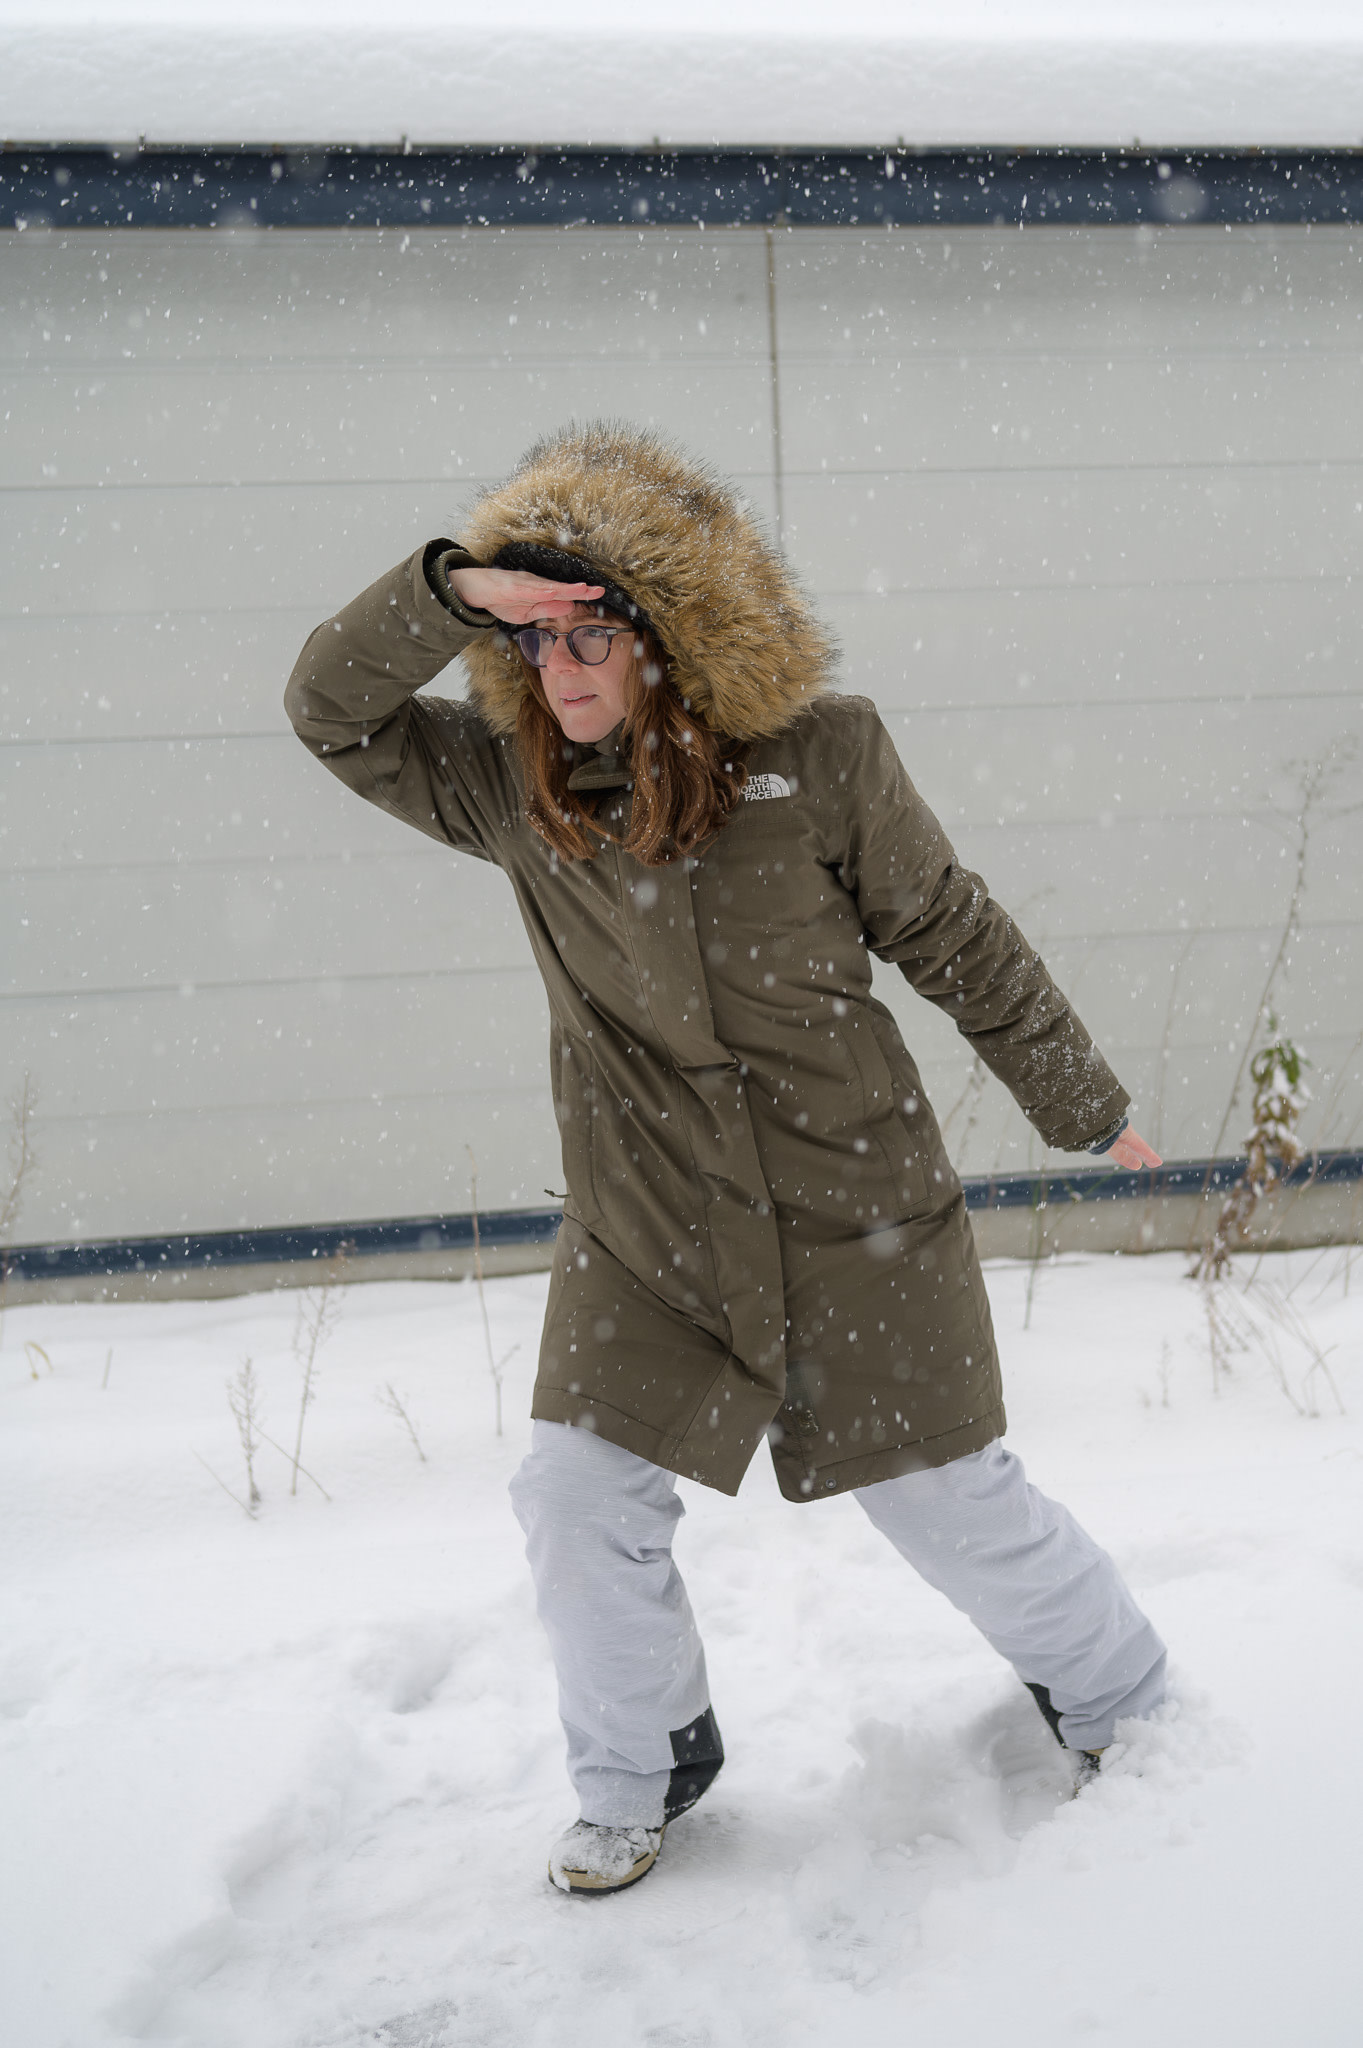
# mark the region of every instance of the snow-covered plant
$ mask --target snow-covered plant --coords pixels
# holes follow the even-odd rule
[[[1259,1202],[1292,1173],[1307,1155],[1295,1129],[1310,1092],[1302,1076],[1308,1060],[1292,1040],[1283,1034],[1275,1016],[1268,1017],[1269,1042],[1253,1057],[1249,1070],[1254,1086],[1251,1127],[1246,1136],[1246,1165],[1225,1198],[1210,1239],[1203,1245],[1193,1269],[1193,1277],[1216,1280],[1224,1275],[1233,1250],[1245,1241]]]
[[[1291,1302],[1290,1291],[1275,1283],[1261,1280],[1240,1290],[1208,1283],[1203,1289],[1215,1390],[1219,1391],[1221,1376],[1230,1372],[1230,1355],[1256,1352],[1266,1360],[1276,1386],[1301,1417],[1316,1418],[1321,1414],[1321,1392],[1325,1388],[1339,1413],[1345,1413],[1343,1399],[1328,1362],[1334,1347],[1322,1347],[1305,1317]]]
[[[0,1331],[3,1327],[10,1262],[9,1248],[22,1208],[26,1184],[38,1164],[32,1141],[32,1125],[37,1103],[37,1092],[30,1075],[25,1073],[21,1088],[11,1103],[9,1152],[10,1164],[8,1183],[0,1194]]]
[[[244,1361],[236,1376],[227,1383],[228,1404],[236,1424],[247,1475],[248,1487],[247,1512],[254,1517],[262,1502],[254,1471],[255,1454],[262,1440],[260,1429],[261,1401],[259,1385],[254,1373],[252,1360],[248,1357]]]
[[[342,1302],[339,1287],[351,1246],[343,1243],[330,1263],[329,1276],[323,1285],[305,1290],[299,1296],[292,1340],[292,1347],[302,1375],[296,1437],[292,1456],[291,1497],[296,1497],[301,1468],[301,1453],[307,1410],[315,1398],[319,1366],[319,1355],[334,1330],[342,1312]]]
[[[32,1123],[37,1104],[37,1092],[30,1075],[26,1073],[19,1091],[11,1103],[10,1120],[10,1144],[11,1172],[8,1186],[0,1200],[0,1244],[8,1244],[22,1208],[25,1185],[37,1163],[32,1141]]]

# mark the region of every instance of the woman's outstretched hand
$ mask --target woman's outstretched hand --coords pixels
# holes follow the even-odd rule
[[[1106,1156],[1125,1168],[1135,1171],[1144,1168],[1154,1168],[1162,1164],[1162,1159],[1130,1126],[1113,1142]]]
[[[478,566],[457,569],[448,575],[448,583],[463,604],[473,609],[486,610],[511,625],[524,625],[537,618],[567,615],[577,606],[603,596],[603,586],[556,582],[524,572]]]

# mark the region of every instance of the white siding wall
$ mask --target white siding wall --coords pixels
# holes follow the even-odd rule
[[[1,1085],[38,1084],[40,1161],[18,1235],[29,1241],[466,1209],[471,1143],[486,1206],[541,1206],[560,1174],[544,1071],[545,1009],[506,884],[368,811],[311,764],[283,725],[281,683],[310,626],[399,556],[457,521],[470,488],[504,473],[532,435],[571,416],[617,413],[663,425],[736,476],[783,536],[845,643],[847,686],[877,697],[913,773],[958,842],[1045,949],[1172,1157],[1211,1146],[1291,891],[1298,761],[1336,764],[1314,817],[1302,925],[1279,1008],[1317,1062],[1315,1126],[1323,1143],[1355,1143],[1363,1097],[1349,1052],[1363,1019],[1360,953],[1359,589],[1352,576],[1363,528],[1363,273],[1350,231],[1035,230],[875,234],[725,232],[138,233],[7,237],[0,247],[0,371],[8,544],[0,571]],[[962,1101],[949,1132],[963,1171],[1021,1170],[1043,1156],[993,1083]],[[941,1018],[883,976],[945,1115],[967,1090],[969,1059]]]

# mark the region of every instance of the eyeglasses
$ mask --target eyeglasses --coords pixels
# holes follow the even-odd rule
[[[633,628],[611,628],[591,622],[580,624],[561,634],[552,630],[530,627],[519,630],[513,636],[525,660],[539,670],[547,665],[555,641],[564,639],[573,658],[582,665],[597,666],[609,659],[613,638],[623,632],[635,632]]]

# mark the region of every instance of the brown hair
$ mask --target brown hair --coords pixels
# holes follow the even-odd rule
[[[538,671],[526,663],[529,686],[521,695],[516,722],[517,753],[527,784],[527,820],[562,860],[591,859],[605,842],[614,841],[645,866],[660,866],[689,853],[719,830],[740,798],[746,776],[741,747],[716,736],[692,714],[670,683],[665,657],[650,633],[640,631],[626,686],[627,711],[622,736],[631,768],[634,795],[629,827],[622,838],[595,821],[593,796],[568,790],[575,755],[545,699]]]

